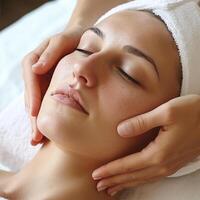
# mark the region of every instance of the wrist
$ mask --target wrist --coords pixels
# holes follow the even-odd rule
[[[66,33],[70,32],[74,32],[78,34],[81,34],[82,36],[82,34],[87,28],[88,27],[78,22],[74,22],[72,23],[68,23],[64,28],[63,32]]]
[[[85,15],[87,14],[81,14],[77,15],[76,13],[73,15],[72,15],[65,28],[66,29],[70,29],[75,27],[77,30],[77,28],[82,31],[84,31],[88,28],[93,25],[96,20],[95,21],[95,17],[93,18],[90,16]]]

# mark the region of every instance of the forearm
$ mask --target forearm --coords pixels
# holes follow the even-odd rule
[[[66,28],[67,29],[70,27],[75,27],[73,26],[81,27],[83,30],[86,29],[94,24],[98,18],[102,15],[107,11],[113,7],[118,5],[122,3],[128,2],[128,0],[77,0],[77,3],[72,15]]]

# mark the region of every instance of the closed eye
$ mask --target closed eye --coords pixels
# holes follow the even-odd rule
[[[126,80],[130,81],[135,84],[140,85],[141,85],[139,82],[125,72],[122,68],[118,67],[117,68],[118,70]]]
[[[76,48],[76,51],[78,51],[84,54],[89,55],[93,54],[93,52],[82,49],[78,48]]]
[[[140,85],[141,85],[139,82],[125,72],[122,68],[118,67],[117,68],[117,69],[122,75],[126,80],[130,81],[135,84]],[[76,51],[78,51],[86,55],[90,55],[94,53],[93,52],[78,48],[76,48]]]

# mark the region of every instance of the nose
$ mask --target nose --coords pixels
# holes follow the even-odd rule
[[[80,85],[88,87],[95,87],[97,84],[97,76],[98,61],[92,58],[88,58],[90,57],[79,60],[74,64],[73,71],[73,76]]]

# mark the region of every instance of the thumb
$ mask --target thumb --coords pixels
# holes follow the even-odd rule
[[[47,73],[49,70],[53,68],[62,56],[66,53],[64,47],[64,45],[60,42],[62,41],[57,41],[53,42],[50,42],[46,49],[44,51],[41,55],[37,63],[32,66],[32,68],[33,72],[40,75],[43,74]]]
[[[165,125],[165,119],[163,115],[163,107],[162,105],[158,107],[151,111],[134,117],[130,119],[124,121],[119,124],[117,130],[119,135],[123,137],[131,137],[140,135],[156,127]]]

